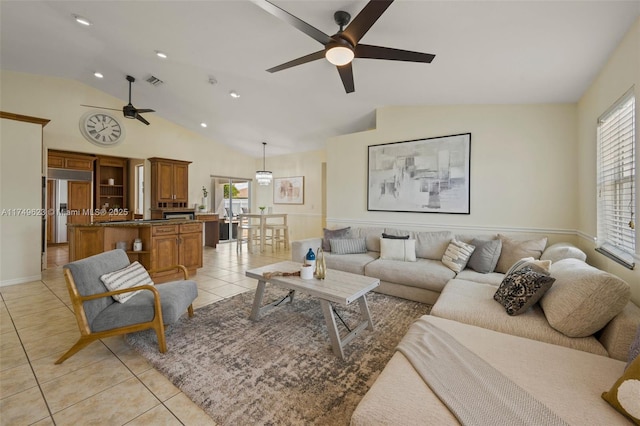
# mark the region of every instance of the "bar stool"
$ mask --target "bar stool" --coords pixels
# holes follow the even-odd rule
[[[286,251],[289,247],[289,237],[288,226],[285,224],[265,224],[266,240],[271,242],[265,245],[272,245],[272,251],[278,251],[281,243]]]
[[[260,226],[256,224],[252,224],[250,218],[249,218],[241,214],[238,217],[239,223],[238,223],[236,252],[242,252],[242,244],[246,242],[248,251],[252,253],[252,246],[256,241],[259,245],[260,237]]]

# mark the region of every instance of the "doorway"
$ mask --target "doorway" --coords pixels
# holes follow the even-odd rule
[[[213,195],[212,206],[212,210],[219,215],[220,231],[220,243],[236,241],[237,237],[238,215],[242,213],[249,213],[251,204],[251,190],[250,179],[219,176],[212,176],[211,191]]]

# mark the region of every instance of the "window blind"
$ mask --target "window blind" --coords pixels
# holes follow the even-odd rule
[[[630,268],[634,267],[635,241],[635,210],[636,206],[635,179],[636,162],[635,157],[635,98],[632,89],[627,93],[599,118],[597,129],[598,159],[598,178],[597,187],[598,195],[597,230],[598,251]]]

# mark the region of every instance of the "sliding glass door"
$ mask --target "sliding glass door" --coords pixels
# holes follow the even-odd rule
[[[212,205],[213,211],[219,215],[220,221],[220,243],[226,242],[235,241],[237,237],[238,214],[248,212],[251,204],[250,197],[250,180],[242,178],[238,178],[219,176],[212,176],[212,184],[211,193],[213,194]]]

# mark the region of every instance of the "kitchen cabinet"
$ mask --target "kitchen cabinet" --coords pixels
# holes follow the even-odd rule
[[[95,168],[95,209],[93,217],[93,221],[117,221],[128,220],[132,218],[129,206],[127,190],[129,184],[127,171],[128,169],[128,160],[125,158],[98,156]]]
[[[151,209],[173,209],[188,208],[188,167],[190,163],[186,161],[166,159],[154,157],[149,159],[151,166]]]
[[[53,168],[68,169],[79,170],[92,171],[94,163],[95,157],[88,155],[57,151],[49,150],[48,153],[48,167]]]

